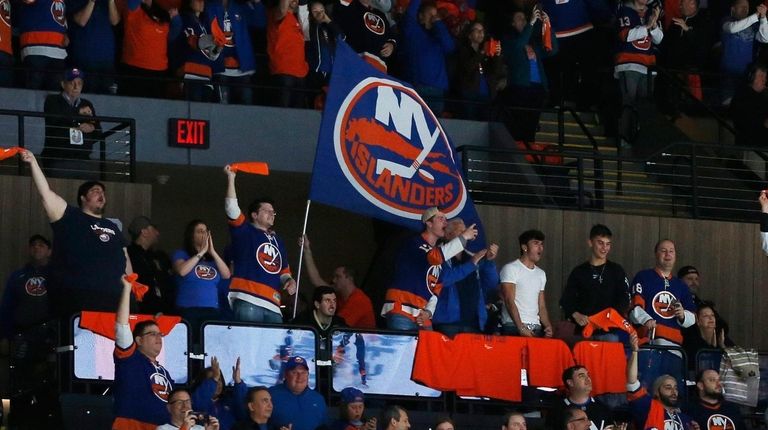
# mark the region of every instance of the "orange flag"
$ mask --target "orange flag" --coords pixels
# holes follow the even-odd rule
[[[230,164],[230,169],[235,172],[241,172],[254,174],[261,175],[269,175],[269,168],[267,163],[263,162],[241,162]]]
[[[10,147],[12,148],[2,149],[0,151],[0,160],[4,160],[12,157],[16,155],[21,151],[23,150],[23,148],[17,147]]]
[[[138,273],[132,273],[125,276],[126,281],[131,282],[131,288],[132,292],[136,297],[137,301],[142,302],[144,295],[149,291],[149,287],[145,285],[140,283],[137,281],[138,277]]]

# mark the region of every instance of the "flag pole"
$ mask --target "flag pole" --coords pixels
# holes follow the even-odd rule
[[[308,221],[308,217],[310,208],[311,200],[307,200],[307,202],[302,230],[300,251],[299,258],[297,273],[296,286],[296,292],[294,296],[293,313],[292,320],[296,317],[298,297],[299,297],[302,268],[304,248],[303,243],[303,239],[306,234],[306,230]]]

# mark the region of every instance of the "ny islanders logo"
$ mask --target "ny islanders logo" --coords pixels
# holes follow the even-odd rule
[[[720,414],[713,414],[708,418],[705,430],[735,430],[735,425],[733,421],[730,417]]]
[[[211,280],[215,279],[217,275],[217,271],[213,267],[202,265],[196,265],[194,271],[195,269],[195,274],[199,279],[206,280]]]
[[[665,291],[661,291],[655,295],[652,302],[653,308],[656,314],[665,319],[672,319],[675,315],[674,313],[675,309],[674,305],[677,301],[676,297],[672,293]]]
[[[467,193],[460,175],[456,169],[453,154],[446,134],[422,98],[412,89],[392,80],[370,77],[361,81],[351,90],[342,103],[336,117],[334,128],[334,149],[336,158],[347,180],[364,198],[377,207],[394,215],[418,221],[426,208],[437,206],[449,217],[455,216],[464,209],[467,198]]]
[[[154,395],[164,402],[168,402],[168,397],[172,389],[171,383],[167,376],[163,373],[160,372],[156,372],[149,376],[152,391]]]
[[[53,18],[57,23],[63,27],[67,26],[65,11],[65,2],[62,0],[53,0],[51,3],[51,13]]]
[[[366,28],[370,31],[377,35],[384,35],[386,26],[382,18],[375,14],[370,12],[366,12],[363,17]]]
[[[428,291],[434,295],[439,295],[442,285],[438,283],[441,271],[441,265],[432,265],[427,271],[425,280]]]
[[[258,248],[256,254],[257,261],[263,270],[270,274],[278,274],[282,266],[282,259],[280,251],[277,246],[276,246],[270,242],[264,242]]]
[[[41,276],[36,276],[28,279],[25,284],[25,291],[28,295],[37,297],[45,295],[47,293],[46,282],[45,278]]]
[[[0,0],[0,21],[6,26],[10,26],[11,20],[11,7],[10,0]]]

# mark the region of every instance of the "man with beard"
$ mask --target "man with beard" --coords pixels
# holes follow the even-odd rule
[[[630,338],[631,353],[627,366],[627,395],[629,402],[631,416],[634,421],[636,430],[664,429],[669,430],[699,430],[699,426],[687,415],[680,412],[678,405],[678,389],[677,380],[672,376],[667,374],[659,376],[654,382],[650,394],[640,383],[638,379],[638,357],[639,349],[637,335],[632,334]]]
[[[686,411],[699,426],[703,430],[727,429],[736,430],[746,429],[738,405],[728,402],[723,399],[723,393],[719,373],[711,369],[702,371],[697,374],[696,383],[698,398],[688,404]]]
[[[464,250],[467,241],[476,239],[478,232],[474,224],[467,228],[463,233],[447,243],[437,246],[438,240],[445,237],[447,222],[446,215],[436,207],[430,207],[422,215],[421,220],[424,225],[424,229],[421,234],[408,239],[399,253],[395,266],[397,270],[385,296],[385,302],[380,313],[387,318],[387,328],[394,330],[414,331],[422,328],[431,330],[433,316],[437,305],[437,298],[442,288],[441,265]],[[485,255],[485,249],[478,254]]]
[[[96,181],[85,182],[78,189],[77,195],[79,209],[70,205],[50,188],[47,180],[31,151],[23,150],[20,155],[22,160],[29,165],[33,182],[41,197],[42,203],[52,228],[54,246],[51,261],[50,295],[57,314],[65,318],[84,309],[90,310],[113,311],[117,306],[122,293],[121,276],[132,272],[123,237],[117,224],[103,217],[106,202],[105,185]]]
[[[521,257],[503,267],[500,273],[501,293],[505,305],[502,311],[502,334],[530,337],[552,337],[553,333],[546,306],[544,292],[546,281],[546,273],[536,265],[543,255],[545,235],[539,230],[529,230],[522,233],[519,237]]]

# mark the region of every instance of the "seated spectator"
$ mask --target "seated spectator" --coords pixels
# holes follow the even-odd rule
[[[12,39],[11,16],[10,0],[5,0],[2,4],[2,9],[3,19],[0,19],[0,87],[12,87],[14,84],[14,73],[13,69],[14,63],[14,56]]]
[[[636,335],[630,335],[631,352],[627,367],[627,394],[630,406],[630,414],[634,422],[635,428],[648,430],[653,428],[660,429],[665,428],[667,422],[675,423],[673,428],[688,429],[692,421],[689,416],[680,412],[678,400],[678,387],[676,378],[668,374],[662,375],[655,379],[650,393],[644,388],[638,380],[638,341]]]
[[[168,410],[170,414],[170,422],[157,427],[157,430],[174,430],[178,429],[193,430],[219,430],[220,426],[219,422],[215,416],[209,415],[202,415],[192,409],[192,401],[188,392],[184,389],[177,389],[172,391],[168,398]]]
[[[513,411],[506,414],[503,419],[503,423],[501,427],[502,430],[527,430],[527,425],[526,420],[524,415],[520,412]]]
[[[520,258],[504,266],[500,271],[501,295],[504,301],[504,306],[502,310],[502,334],[529,337],[552,337],[553,333],[552,326],[548,316],[544,291],[546,283],[546,273],[536,265],[540,260],[544,251],[544,234],[537,230],[529,230],[524,232],[519,236]]]
[[[115,419],[112,425],[112,430],[123,430],[144,429],[162,425],[168,422],[170,409],[169,397],[173,389],[174,382],[169,373],[157,360],[163,346],[164,335],[155,321],[151,320],[143,321],[136,324],[132,334],[129,324],[129,309],[131,292],[131,284],[122,277],[123,286],[116,316],[115,341],[115,377],[113,386],[115,409]],[[191,402],[186,407],[185,412],[191,409]]]
[[[296,316],[292,323],[297,324],[307,325],[315,328],[319,336],[318,342],[320,350],[317,353],[317,358],[323,360],[329,360],[331,355],[327,345],[327,340],[334,328],[346,327],[347,325],[343,318],[336,316],[336,293],[331,287],[325,286],[315,287],[313,294],[313,309],[308,310]]]
[[[346,41],[354,51],[363,54],[364,59],[382,71],[387,71],[387,61],[393,54],[396,46],[396,42],[392,31],[392,27],[385,14],[374,6],[372,0],[337,0],[333,9],[333,16],[346,36]]]
[[[336,22],[332,20],[327,11],[323,2],[319,0],[314,0],[309,3],[310,15],[310,23],[309,27],[310,41],[308,46],[307,57],[310,69],[310,88],[318,90],[327,85],[329,81],[335,55],[336,40],[339,36],[343,36],[343,32]]]
[[[101,138],[101,127],[99,121],[85,118],[95,116],[96,112],[92,103],[81,96],[84,83],[84,74],[81,69],[73,68],[65,72],[60,83],[62,89],[61,93],[48,95],[45,100],[43,112],[51,116],[45,118],[46,127],[44,148],[41,155],[47,175],[58,177],[90,179],[95,179],[96,173],[95,166],[89,162],[93,147]]]
[[[48,283],[49,271],[48,265],[51,253],[51,242],[41,235],[35,234],[28,239],[28,263],[23,267],[11,273],[7,280],[0,304],[0,339],[9,339],[14,335],[49,320],[51,316],[49,309]]]
[[[120,93],[125,95],[143,97],[157,97],[166,93],[165,88],[169,64],[168,45],[181,34],[181,21],[177,9],[173,8],[167,11],[151,0],[116,0],[123,23],[123,39],[120,72],[124,77],[119,86]]]
[[[456,427],[454,422],[451,418],[447,417],[443,417],[439,419],[438,419],[433,428],[436,430],[455,430]]]
[[[304,252],[304,260],[310,281],[315,287],[331,285],[336,293],[337,303],[337,316],[344,319],[348,326],[356,328],[375,328],[376,324],[371,300],[361,289],[356,286],[354,270],[347,266],[339,266],[334,269],[331,284],[322,279],[314,259],[309,238],[305,235],[302,241]]]
[[[285,365],[285,379],[284,383],[268,388],[273,400],[274,410],[269,422],[270,426],[277,427],[286,427],[292,430],[314,430],[324,426],[326,414],[326,405],[323,396],[308,387],[309,368],[305,359],[299,356],[294,356],[289,358]]]
[[[405,409],[397,405],[393,405],[386,408],[381,415],[381,421],[385,424],[384,430],[407,430],[411,428],[408,415]]]
[[[621,93],[622,109],[619,124],[619,134],[621,147],[627,148],[635,142],[639,128],[638,104],[650,95],[648,67],[656,64],[656,51],[664,36],[662,28],[658,20],[662,10],[657,6],[649,9],[648,0],[627,0],[620,6],[618,14],[618,24],[619,46],[615,61],[614,76],[618,79]]]
[[[247,386],[240,377],[240,358],[238,357],[236,362],[232,369],[232,387],[228,387],[218,360],[214,355],[211,360],[211,366],[203,370],[193,383],[190,389],[193,409],[218,418],[221,428],[226,430],[231,429],[234,424],[247,416],[243,408],[246,401]]]
[[[529,19],[523,11],[514,12],[511,27],[501,39],[501,49],[507,68],[507,85],[501,96],[502,107],[516,106],[524,109],[504,112],[504,122],[514,138],[526,142],[534,142],[539,123],[540,112],[525,109],[541,109],[547,96],[548,83],[543,64],[544,58],[555,55],[558,50],[557,39],[551,33],[548,41],[542,39],[541,25],[537,22],[549,22],[548,15],[535,6]],[[548,50],[545,46],[549,42],[552,47]]]
[[[564,430],[587,430],[595,426],[585,410],[575,406],[570,406],[565,408],[560,420],[561,426],[560,428]],[[603,425],[602,428],[610,427],[614,426],[607,426]]]
[[[358,389],[351,387],[347,387],[340,392],[341,400],[339,406],[339,418],[330,425],[330,430],[376,430],[377,426],[377,421],[376,417],[372,417],[363,422],[363,417],[365,406],[363,393]]]
[[[14,33],[19,35],[20,58],[26,71],[24,75],[26,88],[33,89],[57,90],[58,73],[65,69],[65,60],[67,56],[66,48],[69,42],[67,34],[67,13],[65,1],[57,0],[34,0],[30,1],[14,2]],[[6,3],[9,8],[11,3]]]
[[[684,410],[695,422],[699,424],[699,428],[708,430],[717,428],[728,429],[746,429],[741,413],[739,405],[724,400],[722,387],[719,374],[716,370],[708,369],[697,373],[696,382],[697,397],[689,402]]]
[[[722,52],[719,70],[727,76],[722,79],[722,97],[723,105],[729,105],[734,95],[737,84],[753,61],[754,41],[764,43],[768,42],[768,20],[766,16],[767,6],[761,3],[757,5],[755,13],[749,15],[750,7],[748,0],[732,0],[731,7],[731,17],[722,24],[721,38],[722,44]]]
[[[403,70],[405,77],[425,100],[433,112],[437,116],[441,115],[445,107],[444,96],[449,87],[448,74],[446,66],[446,56],[452,53],[455,49],[455,43],[445,24],[439,17],[436,6],[431,3],[422,3],[422,0],[411,0],[400,24],[403,36],[403,45],[404,59]]]
[[[206,223],[200,220],[194,220],[187,224],[184,235],[184,248],[174,252],[172,257],[173,269],[176,274],[176,307],[180,315],[189,322],[193,338],[197,344],[201,326],[207,320],[214,320],[219,317],[218,286],[221,279],[230,279],[230,271],[229,267],[218,254],[213,244],[212,237]]]
[[[70,63],[78,65],[89,73],[89,79],[85,83],[85,91],[102,94],[113,92],[116,88],[114,79],[115,67],[116,49],[115,28],[120,22],[120,15],[114,0],[72,0],[67,2],[68,20],[69,24],[68,31],[70,42],[68,49]]]
[[[173,42],[174,48],[173,57],[179,57],[175,60],[180,64],[176,70],[176,74],[183,79],[183,91],[187,101],[209,102],[214,100],[214,95],[212,79],[216,61],[223,50],[226,38],[215,18],[203,13],[205,4],[204,0],[183,0],[181,17],[184,34]]]
[[[768,72],[768,66],[761,64],[752,65],[748,74],[746,85],[741,85],[734,96],[730,108],[731,114],[736,132],[736,145],[759,147],[765,148],[768,144],[768,93],[766,89],[766,79]]]
[[[567,391],[564,397],[556,402],[552,411],[547,418],[550,428],[555,428],[556,424],[564,422],[565,416],[568,409],[575,408],[585,412],[589,418],[588,422],[594,428],[604,428],[606,424],[613,423],[615,419],[614,414],[610,408],[601,402],[591,397],[592,387],[592,381],[586,368],[582,366],[577,365],[569,368],[564,371],[562,377],[564,383]],[[588,423],[587,428],[591,427]]]
[[[688,361],[688,370],[697,370],[696,358],[699,351],[717,349],[722,350],[727,347],[734,346],[734,343],[727,336],[727,332],[724,328],[717,325],[717,314],[715,309],[711,303],[703,302],[697,310],[696,317],[696,324],[684,330],[683,334],[684,336],[683,345]]]
[[[279,87],[277,105],[281,107],[288,107],[301,108],[306,107],[306,95],[303,91],[306,84],[306,79],[309,69],[305,54],[305,42],[302,30],[303,26],[298,13],[299,6],[297,0],[279,0],[279,3],[268,12],[267,32],[267,51],[269,59],[269,67],[273,83],[277,87]]]
[[[272,414],[273,408],[272,399],[267,387],[261,386],[257,386],[248,389],[246,396],[247,401],[246,405],[248,412],[248,417],[235,425],[231,430],[269,430],[268,421]]]
[[[172,295],[173,291],[171,277],[171,265],[170,258],[163,252],[156,248],[159,241],[160,232],[150,219],[144,216],[138,216],[129,224],[128,229],[132,242],[127,248],[128,255],[133,269],[138,276],[138,282],[147,286],[149,290],[144,296],[140,305],[141,313],[154,315],[159,312],[169,313],[173,308]]]
[[[223,63],[223,70],[215,70],[219,93],[219,101],[223,103],[244,104],[254,104],[253,88],[249,85],[256,70],[256,63],[253,44],[251,40],[251,31],[256,29],[263,30],[266,26],[266,16],[264,2],[258,1],[223,0],[222,2],[206,2],[205,13],[213,17],[221,23],[225,38],[224,49],[218,61]]]
[[[505,72],[500,43],[496,43],[494,47],[490,44],[486,34],[484,25],[480,22],[475,22],[468,25],[458,45],[458,56],[457,85],[460,96],[469,103],[464,103],[464,115],[466,119],[479,120],[487,120],[487,109],[484,105],[495,99],[498,92],[506,85]]]
[[[701,300],[698,295],[701,290],[701,276],[698,270],[693,266],[683,266],[678,272],[676,276],[680,279],[688,286],[693,302],[697,309],[705,304],[714,306],[714,302]],[[715,311],[716,324],[718,328],[724,328],[727,334],[729,330],[727,322],[723,319],[719,313]]]

